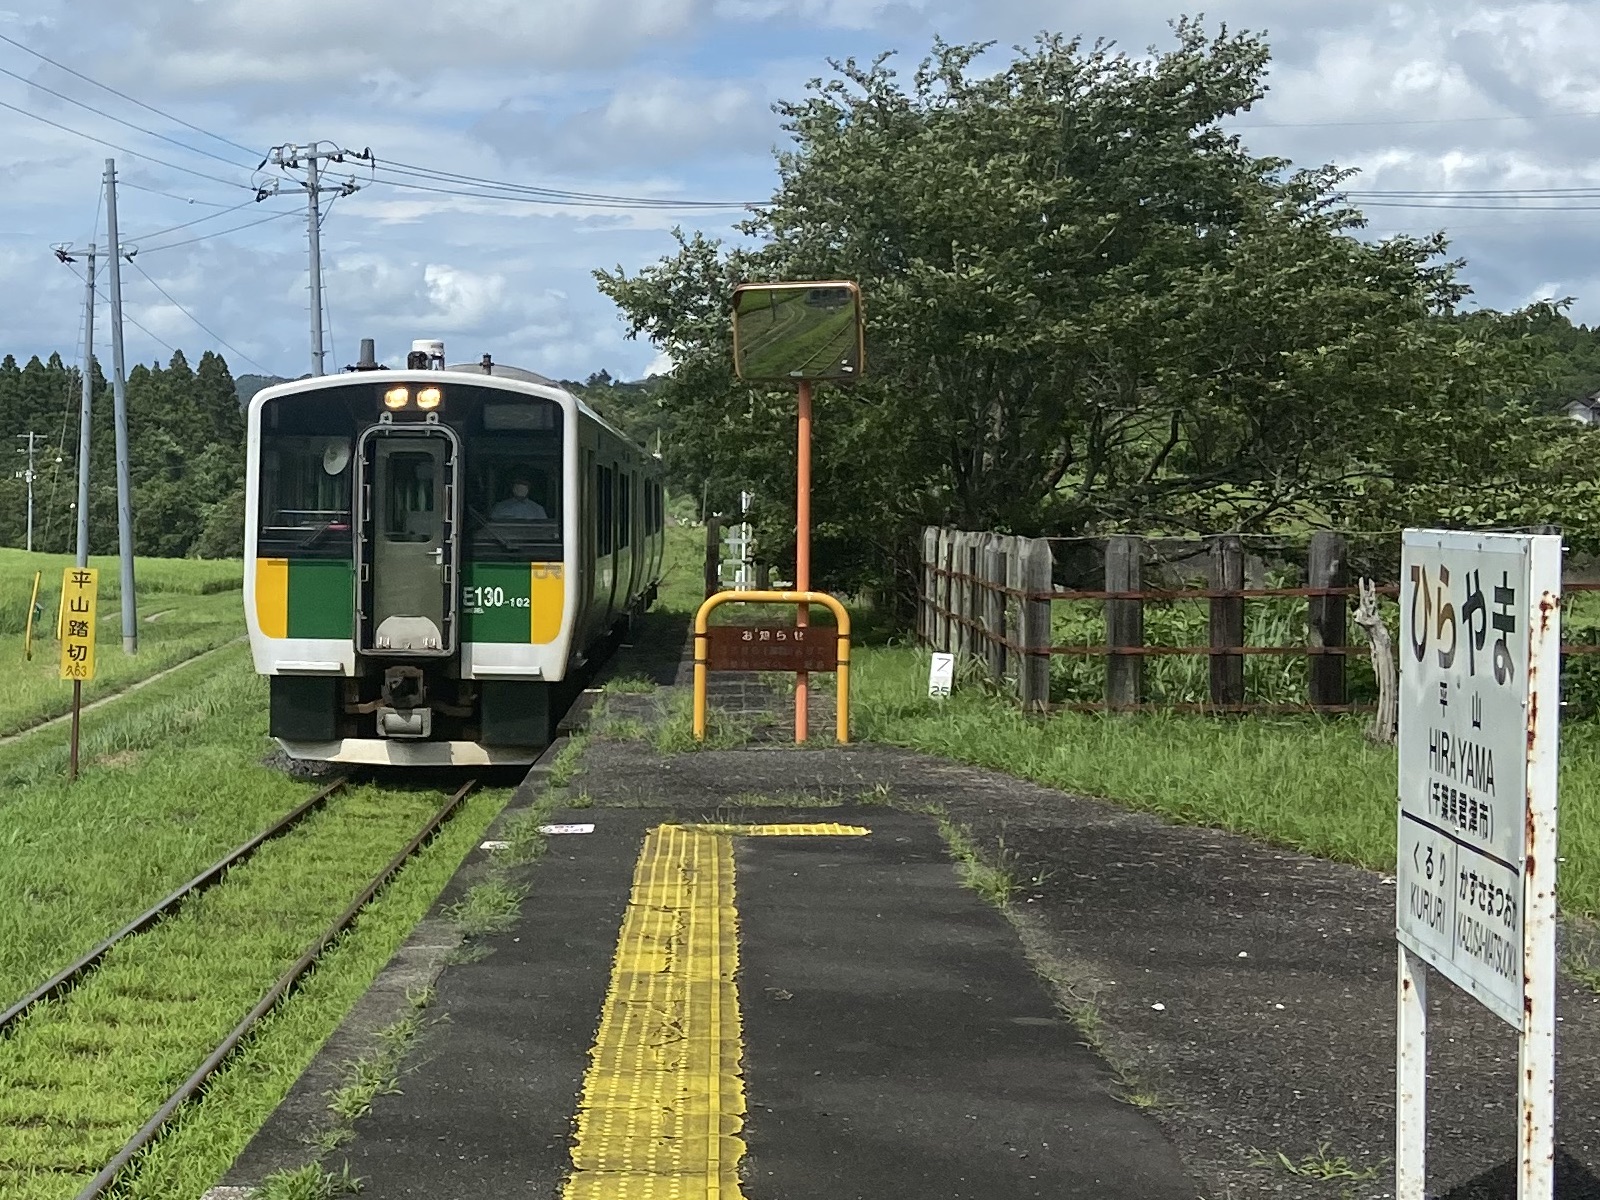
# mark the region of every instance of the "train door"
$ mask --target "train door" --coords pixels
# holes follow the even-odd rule
[[[455,652],[458,638],[459,489],[458,484],[459,443],[453,431],[442,426],[405,427],[381,424],[362,435],[359,460],[361,509],[357,550],[358,594],[357,650],[371,653],[444,657]]]

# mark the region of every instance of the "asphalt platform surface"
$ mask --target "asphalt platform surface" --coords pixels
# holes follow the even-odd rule
[[[1393,879],[1210,830],[1189,828],[988,772],[889,747],[783,747],[780,715],[754,731],[764,742],[723,750],[664,755],[621,723],[661,719],[671,690],[612,698],[567,795],[583,804],[554,819],[594,824],[593,834],[552,836],[548,853],[515,876],[527,892],[514,928],[461,947],[440,913],[483,873],[485,854],[473,853],[436,908],[242,1156],[212,1200],[243,1200],[272,1170],[313,1160],[307,1142],[326,1121],[326,1093],[418,986],[434,981],[428,1027],[403,1066],[397,1093],[378,1096],[349,1143],[321,1157],[325,1168],[361,1178],[365,1197],[558,1197],[569,1173],[574,1118],[640,844],[662,822],[848,822],[872,829],[865,839],[748,838],[734,844],[745,1094],[743,1194],[751,1200],[1097,1197],[1160,1200],[1377,1200],[1393,1196]],[[1444,1200],[1512,1200],[1506,1163],[1515,1151],[1515,1039],[1510,1029],[1437,978],[1430,990],[1429,1195]],[[1600,1200],[1600,994],[1565,976],[1558,997],[1558,1199]],[[1021,887],[1004,913],[961,885],[931,811],[963,826],[986,858],[1005,862]],[[1600,940],[1584,929],[1563,929],[1562,961],[1600,969]],[[723,698],[748,716],[783,704],[746,680]],[[671,685],[681,642],[639,647],[659,681]],[[528,804],[544,786],[537,768],[512,804]]]

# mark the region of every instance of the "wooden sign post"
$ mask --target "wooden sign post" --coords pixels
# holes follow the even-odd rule
[[[97,592],[97,568],[72,567],[64,569],[62,589],[62,626],[60,678],[72,680],[73,686],[69,763],[69,781],[75,781],[78,774],[80,719],[82,683],[94,677]]]

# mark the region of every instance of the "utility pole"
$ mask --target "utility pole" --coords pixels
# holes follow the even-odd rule
[[[81,377],[80,422],[77,475],[76,528],[76,566],[83,567],[87,565],[89,541],[89,476],[94,356],[94,311],[97,247],[91,242],[84,252],[86,259],[86,281],[83,367]],[[54,253],[62,263],[71,264],[77,261],[72,255],[79,252],[72,245],[54,246]]]
[[[34,547],[34,492],[36,444],[41,436],[31,431],[16,437],[26,443],[26,450],[18,450],[27,456],[27,467],[19,474],[26,484],[26,550],[31,553]]]
[[[89,543],[89,472],[94,359],[93,350],[95,273],[96,247],[92,242],[87,251],[84,354],[81,383],[80,420],[77,477],[76,566],[87,567]]]
[[[320,141],[303,146],[288,144],[275,147],[268,153],[268,160],[284,171],[306,169],[306,179],[294,181],[306,192],[308,201],[307,222],[310,274],[310,322],[312,374],[318,376],[325,374],[323,340],[323,290],[321,265],[320,229],[321,217],[320,198],[321,194],[348,195],[359,189],[353,178],[335,186],[323,185],[318,165],[324,161],[342,163],[348,158],[370,160],[370,151],[352,152]],[[270,193],[263,189],[262,196]]]
[[[123,253],[118,234],[114,159],[107,158],[105,176],[108,240],[110,251],[108,260],[112,326],[113,392],[117,480],[122,631],[124,652],[131,655],[137,653],[137,637],[133,551],[133,535],[129,473],[129,456],[120,277],[120,261]]]

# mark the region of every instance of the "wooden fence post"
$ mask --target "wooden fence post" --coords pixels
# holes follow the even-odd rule
[[[954,644],[952,649],[958,658],[963,658],[971,652],[973,644],[971,621],[975,618],[976,595],[972,580],[972,549],[977,535],[967,531],[958,531],[955,536],[955,569],[962,577],[956,580],[957,610],[959,617],[954,630]]]
[[[1213,597],[1210,601],[1210,702],[1217,706],[1243,705],[1245,698],[1243,654],[1223,652],[1243,647],[1245,634],[1244,603],[1243,597]],[[1228,535],[1210,539],[1212,588],[1221,591],[1238,591],[1244,587],[1244,554],[1242,541],[1238,536]]]
[[[1142,648],[1144,643],[1142,600],[1138,599],[1106,600],[1106,636],[1109,649],[1106,668],[1106,702],[1112,708],[1137,706],[1143,699],[1144,660],[1142,655],[1119,653],[1123,648]],[[1109,592],[1136,592],[1142,590],[1143,540],[1133,536],[1114,536],[1107,540],[1105,559],[1105,590]]]
[[[933,645],[935,634],[935,607],[937,600],[937,578],[934,572],[937,560],[938,530],[932,526],[924,528],[922,538],[922,572],[923,580],[918,631],[922,643],[929,646]]]
[[[1346,540],[1335,532],[1317,532],[1310,539],[1307,584],[1313,588],[1332,588],[1348,586]],[[1348,641],[1346,596],[1338,595],[1309,597],[1309,644],[1313,647],[1345,647]],[[1315,654],[1310,657],[1308,677],[1308,698],[1312,706],[1346,704],[1346,657],[1342,654]]]
[[[1021,601],[1021,641],[1025,654],[1019,666],[1019,694],[1025,712],[1044,712],[1048,709],[1050,687],[1051,603],[1047,596],[1053,586],[1053,564],[1050,544],[1042,539],[1019,539],[1019,550],[1021,589],[1028,597]]]
[[[1001,536],[988,533],[984,539],[982,553],[984,592],[985,665],[990,678],[998,681],[1004,677],[1005,665],[1005,650],[1002,640],[1005,635],[1005,570]]]
[[[934,645],[934,649],[947,654],[950,650],[950,613],[955,610],[955,591],[950,585],[955,580],[950,578],[950,568],[955,565],[955,530],[939,530],[939,570],[943,571],[939,579],[939,640]]]
[[[721,590],[720,576],[721,558],[721,518],[715,515],[707,515],[705,522],[706,536],[704,570],[704,589],[707,599]]]

